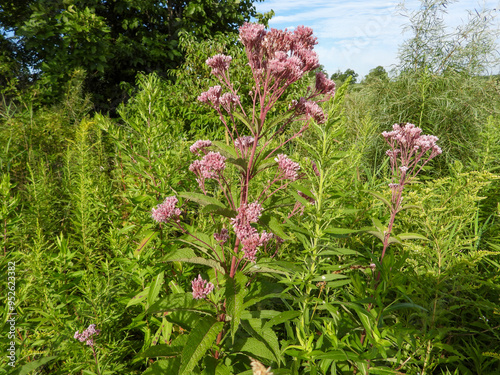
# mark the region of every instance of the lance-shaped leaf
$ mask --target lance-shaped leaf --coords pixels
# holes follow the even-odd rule
[[[380,200],[383,203],[388,206],[389,210],[390,209],[392,208],[392,204],[384,197],[380,194],[372,191],[367,190],[366,193],[368,193],[373,196]]]
[[[177,249],[163,258],[164,261],[169,262],[179,262],[204,265],[214,269],[223,274],[225,274],[225,271],[220,264],[220,263],[212,259],[208,259],[201,257],[197,257],[191,249],[184,248],[180,249]]]
[[[224,142],[218,141],[211,142],[219,151],[223,156],[233,158],[237,158],[238,156],[236,152],[235,148],[225,144]]]
[[[173,374],[177,374],[178,369],[180,364],[180,357],[167,358],[169,359],[161,360],[157,361],[144,372],[143,371],[143,375],[156,375]]]
[[[178,194],[179,196],[190,200],[195,202],[203,206],[205,206],[210,204],[212,205],[216,205],[220,207],[225,208],[224,204],[214,198],[203,194],[191,192],[182,192]]]
[[[240,113],[236,111],[233,111],[232,113],[234,117],[241,121],[250,131],[253,135],[255,132],[256,131],[252,128],[250,120],[247,117]]]
[[[137,248],[134,252],[134,256],[138,256],[147,245],[152,242],[153,239],[157,236],[159,232],[157,231],[150,230],[146,232],[144,237]]]
[[[151,306],[154,302],[158,296],[159,293],[164,282],[164,272],[162,272],[156,276],[152,281],[150,285],[149,290],[148,296],[147,298],[148,306]]]
[[[206,314],[211,314],[215,313],[214,309],[212,305],[206,301],[202,299],[193,299],[192,293],[186,293],[182,294],[181,293],[177,294],[173,294],[169,295],[153,304],[147,311],[148,314],[151,314],[169,311],[194,311]]]
[[[226,301],[227,313],[231,318],[231,333],[232,341],[234,344],[234,338],[239,326],[241,319],[241,315],[243,311],[243,301],[245,293],[245,285],[247,278],[241,272],[237,272],[234,278],[226,278],[226,288],[225,292],[226,296]]]
[[[180,375],[190,375],[200,359],[203,357],[207,350],[211,348],[215,341],[217,336],[222,329],[224,324],[211,317],[206,317],[198,322],[198,323],[189,334],[187,342],[181,354],[181,364],[178,373]]]

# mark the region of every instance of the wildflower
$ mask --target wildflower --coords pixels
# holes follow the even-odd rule
[[[274,374],[270,371],[271,369],[271,367],[267,368],[261,363],[255,359],[251,358],[251,363],[252,371],[253,371],[252,375],[272,375]]]
[[[217,86],[210,87],[208,91],[204,92],[198,96],[198,100],[204,103],[211,103],[214,108],[218,108],[220,105],[220,99],[222,91],[222,89],[220,85],[215,85]]]
[[[266,33],[265,30],[265,26],[261,24],[248,23],[244,23],[239,30],[239,39],[245,47],[250,51],[255,45],[259,45],[262,41]]]
[[[200,150],[204,153],[206,153],[204,149],[208,147],[212,146],[212,142],[209,140],[197,140],[190,148],[190,152],[201,156],[199,152]]]
[[[264,245],[273,237],[273,233],[268,233],[264,231],[260,235],[256,232],[249,236],[241,240],[242,245],[242,249],[244,253],[243,257],[253,262],[257,261],[256,260],[256,255],[258,248]]]
[[[226,168],[225,161],[227,159],[218,152],[209,152],[203,158],[199,164],[199,166],[201,173],[204,178],[215,178]]]
[[[237,138],[234,142],[235,147],[237,147],[244,155],[248,149],[253,146],[253,144],[255,140],[255,138],[250,136],[244,136]]]
[[[76,331],[73,337],[81,342],[85,342],[88,346],[94,347],[94,343],[93,336],[100,335],[98,334],[102,331],[95,329],[95,324],[90,324],[89,327],[80,334],[79,331]]]
[[[284,154],[279,154],[274,160],[278,163],[278,167],[284,179],[289,179],[293,181],[298,180],[298,170],[300,169],[300,165],[288,158],[288,156]]]
[[[211,74],[218,75],[228,70],[232,57],[221,54],[218,54],[206,60],[206,64],[210,67],[212,68]]]
[[[199,299],[204,298],[214,289],[214,285],[213,284],[202,279],[201,275],[198,275],[198,278],[195,278],[192,282],[192,290],[193,298],[195,299]]]
[[[164,202],[158,205],[156,209],[154,207],[152,210],[152,218],[159,223],[167,223],[172,217],[181,215],[181,210],[175,207],[178,201],[178,200],[174,195],[169,197],[165,198]]]
[[[323,72],[320,72],[316,73],[316,81],[315,88],[316,86],[316,91],[322,94],[329,95],[333,96],[335,92],[335,88],[336,88],[335,82],[327,78],[325,74]]]
[[[319,124],[325,123],[326,119],[326,116],[321,108],[316,102],[308,101],[304,104],[305,110],[305,112],[308,117],[311,117]]]
[[[239,96],[231,93],[226,93],[221,96],[219,101],[222,106],[228,113],[232,111],[230,110],[235,107],[239,102],[240,104],[240,100]]]
[[[243,204],[237,209],[238,213],[236,217],[231,220],[234,229],[237,237],[242,240],[256,233],[256,229],[251,226],[250,223],[254,223],[258,221],[259,217],[261,216],[262,206],[257,202],[249,204]]]
[[[220,233],[215,233],[214,236],[215,240],[222,243],[223,245],[229,238],[229,232],[227,229],[223,228]]]

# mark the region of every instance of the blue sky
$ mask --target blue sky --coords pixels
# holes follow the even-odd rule
[[[270,27],[282,29],[286,28],[291,29],[299,25],[303,25],[311,27],[318,38],[318,44],[315,48],[319,55],[321,64],[325,67],[330,75],[339,69],[343,71],[348,68],[354,69],[360,76],[366,75],[369,71],[379,65],[383,66],[389,71],[397,62],[398,47],[410,34],[403,34],[403,26],[407,19],[398,14],[397,7],[398,1],[340,0],[265,0],[256,4],[257,11],[263,13],[271,10],[275,10],[275,15],[270,22]],[[497,9],[496,25],[499,26],[500,10],[500,0],[475,1],[469,0],[461,0],[448,6],[448,13],[445,21],[451,28],[467,20],[468,15],[467,10],[480,9],[484,6],[491,9]],[[416,0],[407,0],[405,4],[407,8],[416,10],[421,2]]]

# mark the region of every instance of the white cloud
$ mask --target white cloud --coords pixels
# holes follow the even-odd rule
[[[397,55],[398,47],[405,39],[402,27],[407,20],[396,11],[397,1],[379,1],[357,0],[350,1],[332,0],[270,0],[255,4],[259,12],[275,11],[275,15],[270,22],[271,27],[290,30],[299,25],[311,26],[319,40],[316,49],[320,57],[320,62],[330,74],[338,70],[353,69],[362,76],[366,74],[376,66],[381,65],[388,69],[397,62]],[[463,23],[467,18],[466,9],[482,8],[479,3],[471,0],[457,2],[449,6],[446,22],[452,26]],[[417,9],[421,1],[416,0],[407,0],[406,7],[412,9]],[[500,3],[496,4],[498,0],[490,0],[483,2],[487,7],[500,9]]]

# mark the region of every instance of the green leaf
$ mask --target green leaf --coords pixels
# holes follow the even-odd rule
[[[281,359],[281,353],[279,347],[278,339],[275,332],[271,328],[263,329],[263,325],[264,323],[262,319],[248,319],[241,322],[244,328],[251,336],[265,344],[272,352],[274,356],[276,361],[279,363]]]
[[[227,157],[234,158],[238,158],[235,148],[225,144],[224,142],[219,141],[215,141],[211,143],[217,148],[218,148],[221,154]]]
[[[234,165],[238,167],[243,171],[245,172],[247,169],[247,163],[246,159],[240,158],[229,158],[228,157],[227,162]]]
[[[138,256],[147,245],[157,236],[159,232],[157,231],[156,231],[151,230],[147,231],[144,238],[140,243],[136,250],[134,252],[134,256]]]
[[[201,211],[203,213],[213,213],[230,218],[234,218],[236,216],[236,212],[235,211],[228,208],[222,207],[212,204],[208,204],[208,205],[204,207]]]
[[[138,354],[139,357],[175,357],[180,355],[183,349],[183,346],[175,346],[169,345],[162,344],[158,345],[154,345],[143,352]]]
[[[237,340],[235,344],[232,348],[232,352],[239,352],[245,354],[250,357],[256,358],[260,360],[264,359],[270,362],[277,361],[271,350],[262,342],[258,340],[253,337],[248,337]]]
[[[224,208],[226,208],[223,203],[212,197],[203,194],[191,192],[182,192],[178,194],[178,195],[184,198],[188,199],[197,203],[204,206],[211,205],[215,205]]]
[[[200,257],[183,258],[179,256],[183,254],[178,254],[179,257],[173,255],[177,254],[170,254],[165,258],[163,258],[164,261],[169,262],[178,262],[204,265],[214,269],[223,274],[225,274],[225,271],[220,264],[220,263],[212,259],[208,259]]]
[[[186,293],[182,294],[172,294],[153,304],[147,311],[148,314],[151,314],[169,311],[195,311],[206,314],[211,314],[215,312],[213,306],[205,300],[201,299],[193,299],[192,293]]]
[[[265,299],[272,298],[285,298],[290,296],[282,294],[283,288],[280,284],[263,281],[258,281],[250,284],[249,292],[247,294],[244,299],[244,309],[253,305]]]
[[[18,369],[15,373],[17,375],[27,375],[33,371],[34,370],[57,358],[57,356],[51,356],[49,357],[45,357],[35,361],[29,362]]]
[[[174,374],[178,374],[178,370],[180,365],[180,357],[167,358],[169,359],[161,360],[157,361],[144,372],[143,371],[143,375],[157,375]]]
[[[162,272],[156,276],[150,284],[148,296],[147,298],[148,306],[151,306],[154,302],[158,296],[159,293],[164,282],[164,272]]]
[[[297,317],[301,315],[301,311],[286,311],[279,314],[272,318],[265,324],[263,328],[266,329],[270,328],[274,326],[285,322],[290,321]]]
[[[150,287],[148,286],[142,291],[136,295],[130,300],[126,306],[127,309],[130,305],[131,306],[145,302],[148,294],[149,294],[149,289]]]
[[[243,309],[243,301],[245,293],[245,285],[247,278],[241,272],[237,272],[234,278],[226,277],[226,288],[225,292],[227,307],[227,312],[231,319],[231,335],[232,341],[234,344],[234,338],[239,326]]]
[[[415,233],[401,233],[403,234],[398,234],[397,237],[398,238],[401,240],[416,239],[425,240],[429,241],[429,239],[422,235]]]
[[[179,375],[191,375],[191,371],[194,369],[198,362],[203,356],[207,350],[211,348],[214,343],[217,336],[222,329],[224,324],[211,317],[207,317],[199,321],[195,328],[189,334],[187,343],[182,352],[181,357],[181,364],[179,370]]]
[[[271,216],[269,220],[268,225],[271,230],[273,234],[277,235],[281,238],[285,240],[289,240],[292,238],[286,234],[283,229],[283,227],[278,221],[276,217],[272,216]]]
[[[384,197],[380,194],[372,191],[367,190],[363,192],[365,192],[370,194],[378,199],[386,205],[387,205],[390,210],[392,208],[392,204]]]
[[[253,135],[255,131],[256,130],[252,128],[250,121],[247,117],[240,113],[236,111],[233,111],[232,113],[234,117],[241,121],[250,131]]]
[[[189,311],[174,311],[165,316],[168,321],[177,325],[188,331],[192,330],[193,328],[199,320],[205,318],[197,312]]]

